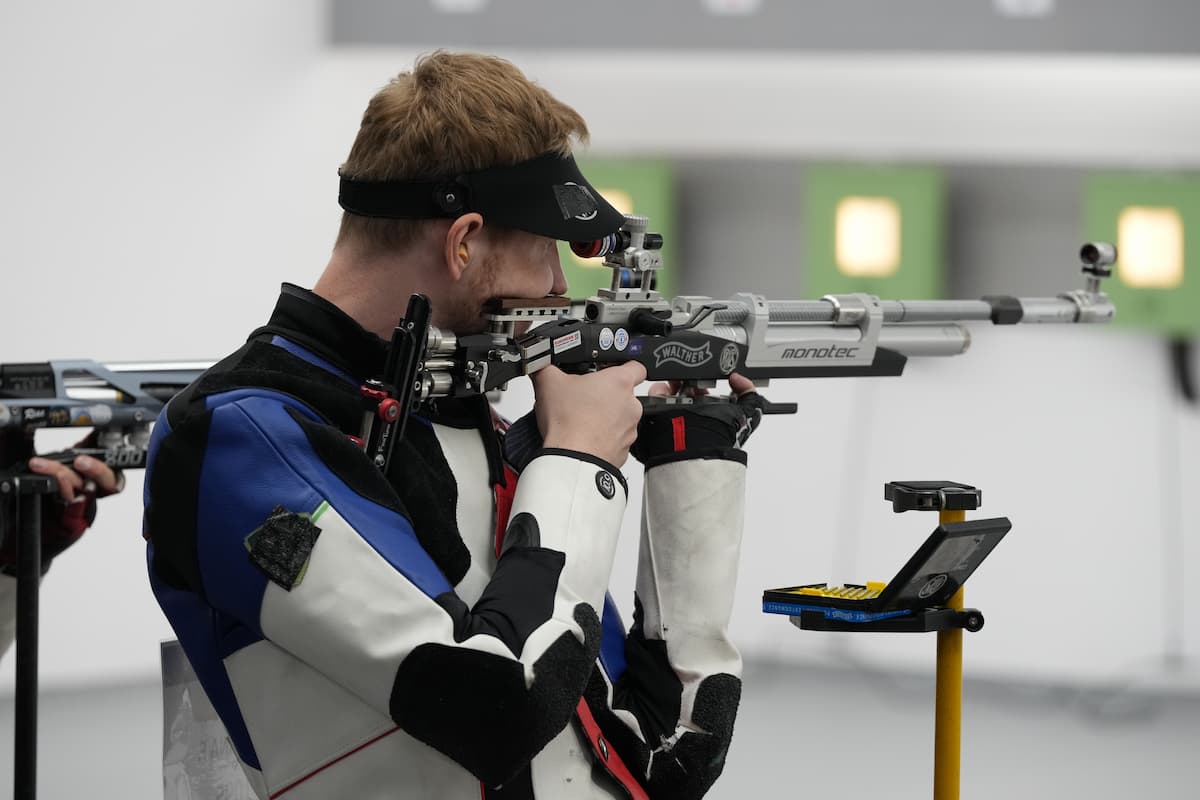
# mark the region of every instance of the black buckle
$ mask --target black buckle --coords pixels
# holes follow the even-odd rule
[[[446,214],[461,214],[467,209],[466,197],[467,191],[465,185],[456,182],[438,184],[435,188],[433,194],[433,203]]]

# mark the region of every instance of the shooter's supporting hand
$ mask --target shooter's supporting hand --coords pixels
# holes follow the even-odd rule
[[[123,473],[90,456],[81,455],[70,466],[55,460],[33,456],[26,463],[32,473],[54,477],[59,487],[58,497],[48,498],[43,508],[42,541],[41,549],[43,568],[50,560],[76,542],[93,522],[96,514],[96,499],[123,491],[125,483]],[[15,566],[15,537],[6,537],[0,552],[0,568]],[[26,439],[20,442],[9,442],[13,447],[29,453],[32,449],[32,440]],[[94,439],[89,437],[76,444],[77,448],[94,447]]]
[[[90,456],[82,455],[76,457],[70,466],[52,460],[36,457],[29,459],[30,472],[53,477],[59,485],[61,499],[65,503],[70,504],[85,499],[85,495],[92,494],[96,497],[103,497],[120,492],[124,487],[124,475],[120,471],[115,471],[103,462]]]
[[[730,457],[730,451],[740,450],[761,420],[766,401],[748,379],[735,373],[728,377],[733,398],[730,402],[714,401],[680,404],[648,405],[638,431],[638,439],[630,452],[648,467],[669,461],[691,458]],[[678,394],[682,386],[674,382],[653,384],[649,393],[652,397],[665,397]],[[694,398],[706,394],[703,390],[690,392]]]

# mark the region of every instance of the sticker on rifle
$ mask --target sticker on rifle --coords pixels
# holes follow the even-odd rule
[[[723,374],[727,375],[731,373],[736,369],[738,360],[738,353],[737,346],[732,343],[727,343],[723,349],[720,358],[720,369]]]
[[[673,363],[689,368],[701,366],[712,359],[708,341],[697,345],[691,346],[678,342],[667,342],[654,350],[654,356],[656,360],[656,367],[660,368],[666,364]]]
[[[582,336],[580,331],[577,330],[557,338],[552,341],[552,349],[555,354],[580,346],[582,343]]]
[[[615,334],[614,341],[615,348],[619,351],[624,351],[629,343],[629,333],[623,328],[618,328]]]
[[[614,335],[612,329],[606,327],[601,329],[598,340],[600,348],[606,351],[612,348],[614,341]]]
[[[636,340],[632,340],[629,345],[629,351],[630,355],[636,356],[641,354],[643,349],[643,339],[638,339]]]
[[[71,412],[71,424],[79,426],[101,425],[110,423],[112,419],[112,411],[107,405],[97,404],[92,406],[82,407],[72,407]]]

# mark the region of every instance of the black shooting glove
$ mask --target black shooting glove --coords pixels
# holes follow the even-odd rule
[[[629,452],[648,468],[675,461],[700,458],[734,460],[746,464],[746,454],[741,448],[760,423],[766,399],[755,391],[749,391],[734,400],[719,400],[703,396],[690,403],[679,403],[650,400],[646,405],[638,431],[638,438]]]

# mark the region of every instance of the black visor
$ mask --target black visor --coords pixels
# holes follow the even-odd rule
[[[514,165],[467,173],[443,180],[421,181],[363,181],[341,177],[339,203],[346,212],[360,216],[407,219],[454,218],[473,211],[481,214],[487,222],[565,241],[587,241],[601,238],[618,230],[625,217],[607,202],[584,178],[573,157],[549,153]]]

